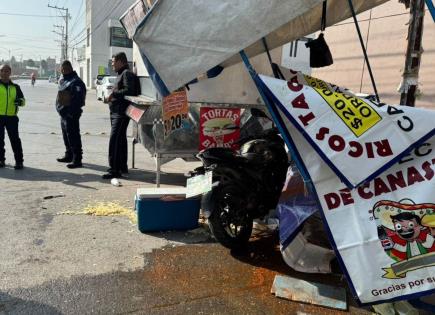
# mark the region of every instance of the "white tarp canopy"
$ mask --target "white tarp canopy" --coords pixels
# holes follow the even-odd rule
[[[319,30],[321,21],[323,0],[251,0],[247,1],[223,0],[216,1],[206,0],[159,0],[139,25],[133,38],[138,45],[148,70],[158,88],[166,93],[174,90],[218,65],[225,67],[240,61],[238,53],[243,48],[250,58],[265,51],[261,39],[265,37],[270,50],[291,41]],[[347,0],[327,0],[327,25],[333,25],[352,16]],[[381,4],[389,0],[352,0],[357,14]]]

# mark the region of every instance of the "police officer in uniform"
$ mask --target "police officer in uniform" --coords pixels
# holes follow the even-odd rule
[[[109,103],[111,127],[111,131],[109,143],[109,166],[108,173],[103,175],[103,179],[108,179],[121,177],[122,173],[128,172],[127,165],[127,159],[128,153],[127,144],[127,129],[130,119],[126,114],[126,110],[130,102],[123,97],[128,96],[137,96],[140,92],[140,88],[138,78],[129,68],[128,62],[125,53],[121,52],[112,57],[112,66],[118,75],[112,94],[108,97]]]
[[[0,168],[5,167],[5,144],[4,140],[5,136],[5,129],[7,130],[13,152],[14,152],[15,164],[14,169],[23,169],[23,154],[21,140],[20,140],[18,127],[19,121],[17,114],[20,106],[25,106],[25,100],[19,85],[15,84],[10,80],[11,68],[9,65],[5,64],[0,66]]]
[[[58,93],[56,101],[56,108],[61,118],[61,126],[63,138],[66,150],[64,156],[57,159],[58,162],[67,163],[67,168],[77,168],[82,167],[82,146],[79,122],[82,112],[82,108],[85,104],[86,90],[86,86],[77,74],[73,69],[70,61],[66,60],[61,65],[62,78],[59,80]]]

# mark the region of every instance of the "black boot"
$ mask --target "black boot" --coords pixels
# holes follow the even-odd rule
[[[73,160],[72,156],[66,155],[63,156],[63,157],[55,159],[59,162],[64,163],[69,163],[73,161]]]
[[[23,169],[24,165],[23,167],[23,162],[16,162],[15,167],[14,165],[14,169],[18,170]]]
[[[0,161],[0,168],[4,168],[5,166],[5,161]]]
[[[112,171],[102,175],[103,180],[104,179],[121,178],[122,178],[122,176],[121,172],[118,172]]]
[[[67,164],[67,167],[71,169],[80,168],[82,167],[82,163],[81,160],[73,160],[72,163]]]

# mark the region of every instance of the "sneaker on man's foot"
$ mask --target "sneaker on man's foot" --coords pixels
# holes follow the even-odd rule
[[[120,178],[122,177],[121,173],[115,172],[109,172],[107,173],[102,175],[102,178],[105,179]]]
[[[4,168],[5,166],[5,161],[0,161],[0,168]]]
[[[22,167],[24,167],[22,162],[17,162],[14,167],[15,170],[19,170],[24,168]]]
[[[82,163],[77,161],[78,162],[73,162],[69,164],[67,164],[67,167],[71,169],[80,168],[83,166]]]
[[[64,163],[68,163],[73,162],[73,158],[66,155],[65,156],[55,159],[59,162]]]

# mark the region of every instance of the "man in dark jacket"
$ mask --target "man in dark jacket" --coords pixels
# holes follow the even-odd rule
[[[56,101],[56,108],[61,118],[61,126],[65,148],[65,155],[56,161],[66,163],[68,168],[77,168],[82,167],[82,146],[79,122],[82,112],[82,108],[85,104],[86,90],[86,86],[77,74],[73,69],[71,63],[66,60],[61,64],[61,70],[63,77],[59,80],[58,93]]]
[[[129,70],[128,62],[125,53],[121,52],[113,56],[112,61],[112,66],[118,75],[112,94],[108,97],[110,111],[111,131],[109,145],[109,165],[110,167],[107,173],[103,175],[103,179],[108,179],[121,177],[121,174],[128,172],[127,161],[128,152],[127,145],[127,129],[130,119],[126,114],[126,110],[130,102],[123,97],[128,96],[135,96],[139,94],[140,89],[138,80],[136,75]]]
[[[0,168],[5,167],[5,151],[4,147],[5,129],[7,130],[13,152],[14,152],[15,164],[14,169],[23,169],[23,154],[21,141],[19,137],[18,125],[19,121],[17,114],[19,107],[25,105],[25,100],[19,85],[13,83],[10,79],[11,71],[11,67],[5,64],[0,66]]]

